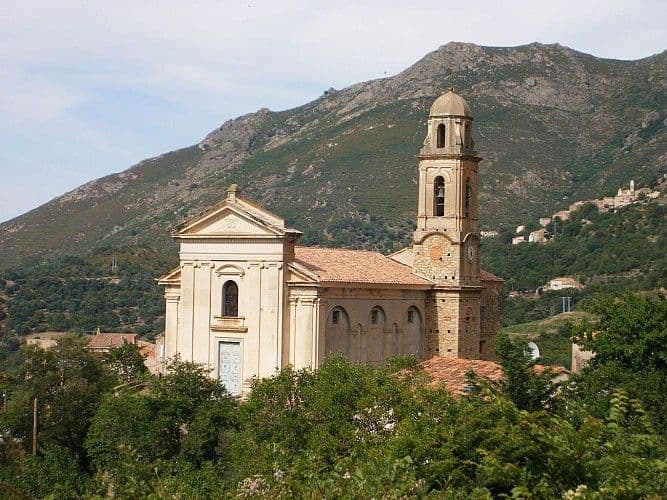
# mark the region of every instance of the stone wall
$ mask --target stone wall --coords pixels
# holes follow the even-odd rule
[[[479,289],[458,289],[436,288],[429,295],[426,305],[427,322],[426,327],[426,351],[427,357],[437,356],[456,357],[475,359],[479,357],[480,324],[479,309]]]
[[[480,359],[495,360],[495,348],[496,336],[501,326],[502,320],[502,314],[500,297],[500,293],[502,286],[502,282],[494,281],[482,281],[482,288],[480,300],[480,314],[481,318],[480,325]]]
[[[370,363],[379,366],[392,356],[414,354],[419,359],[425,359],[424,338],[425,310],[425,291],[417,290],[340,288],[321,290],[321,322],[324,326],[323,345],[320,346],[320,359],[339,353],[354,363]]]
[[[461,249],[460,245],[453,243],[447,235],[434,233],[429,235],[419,244],[414,244],[413,249],[415,256],[414,261],[412,266],[413,272],[417,275],[436,282],[440,284],[449,284],[453,285],[458,284],[460,278],[459,274],[461,257],[460,253]]]

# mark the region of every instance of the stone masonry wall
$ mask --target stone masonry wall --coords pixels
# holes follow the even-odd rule
[[[496,335],[501,326],[502,316],[500,297],[500,293],[502,286],[502,282],[490,281],[482,281],[481,301],[480,348],[480,355],[482,359],[487,359],[491,360],[495,359],[495,347]]]

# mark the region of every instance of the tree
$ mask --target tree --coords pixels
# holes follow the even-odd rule
[[[548,372],[541,374],[536,374],[534,368],[536,361],[531,358],[525,341],[512,341],[507,334],[499,334],[497,339],[496,350],[504,374],[503,391],[512,402],[520,409],[531,411],[543,409],[553,394],[554,388]]]
[[[0,434],[7,433],[21,440],[28,450],[32,439],[32,401],[37,397],[38,407],[38,448],[52,444],[68,448],[84,462],[83,445],[90,421],[95,413],[104,392],[118,383],[117,378],[103,366],[95,356],[86,349],[87,343],[84,339],[68,336],[58,340],[57,345],[47,350],[32,346],[23,346],[21,353],[21,362],[14,377],[14,386],[10,388],[7,411],[0,414]]]
[[[631,397],[639,399],[644,407],[649,410],[655,423],[661,431],[667,430],[667,415],[664,410],[667,405],[667,302],[661,295],[648,293],[640,294],[627,292],[615,295],[600,295],[582,304],[584,309],[596,315],[596,320],[583,322],[575,328],[575,337],[586,349],[594,351],[596,355],[582,373],[568,389],[568,395],[573,404],[584,404],[583,413],[604,416],[609,410],[608,394],[615,389],[624,388]]]
[[[220,433],[234,426],[235,416],[235,404],[219,381],[208,377],[208,371],[203,366],[190,362],[182,362],[176,358],[169,361],[167,374],[161,378],[152,378],[147,389],[137,394],[124,390],[106,396],[92,422],[86,441],[86,450],[96,466],[114,477],[114,485],[119,486],[125,479],[128,459],[148,466],[162,460],[169,460],[182,454],[185,458],[196,464],[216,458]]]
[[[132,381],[145,374],[147,371],[143,356],[140,352],[140,347],[136,344],[124,342],[121,346],[112,349],[104,355],[104,361],[107,366],[116,373],[121,381],[125,383]]]
[[[576,335],[587,350],[595,351],[596,355],[591,364],[598,367],[612,362],[632,372],[640,372],[646,370],[653,370],[664,373],[667,371],[667,301],[663,296],[656,294],[635,294],[628,292],[615,296],[604,295],[595,297],[584,306],[586,310],[598,316],[595,321],[582,323]]]

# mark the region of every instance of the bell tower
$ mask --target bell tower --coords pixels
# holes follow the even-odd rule
[[[480,297],[481,293],[477,199],[477,175],[480,159],[476,154],[472,132],[472,118],[468,104],[450,88],[434,101],[429,113],[427,134],[419,154],[419,178],[417,226],[413,239],[413,273],[432,281],[435,285],[427,305],[427,355],[475,358],[480,357]]]
[[[419,155],[419,196],[417,229],[415,236],[415,241],[432,231],[446,232],[451,238],[454,233],[478,233],[477,204],[477,167],[482,158],[476,156],[472,134],[472,119],[467,103],[450,89],[435,100],[431,107],[428,119],[428,132]]]

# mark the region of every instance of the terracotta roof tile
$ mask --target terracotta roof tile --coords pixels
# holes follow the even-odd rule
[[[486,379],[494,383],[500,382],[503,378],[503,371],[501,365],[492,361],[442,357],[434,357],[421,363],[422,368],[431,376],[433,385],[441,385],[452,394],[461,395],[466,394],[467,380],[467,373],[472,370],[478,377]],[[541,375],[549,371],[553,382],[567,378],[571,372],[562,366],[548,366],[537,364],[533,366],[533,370],[536,375]]]
[[[129,333],[100,333],[93,336],[87,346],[92,349],[96,349],[113,348],[121,346],[125,343],[136,344],[137,342],[137,334]]]
[[[361,250],[338,249],[314,247],[297,247],[295,249],[295,261],[317,275],[321,282],[418,285],[430,285],[429,281],[412,274],[410,268],[391,259],[377,252]]]
[[[425,370],[432,378],[434,384],[443,385],[445,389],[454,394],[459,395],[465,394],[467,385],[467,373],[472,370],[478,376],[494,382],[499,382],[503,377],[502,367],[498,363],[491,361],[441,357],[434,357],[422,362],[422,366]]]

